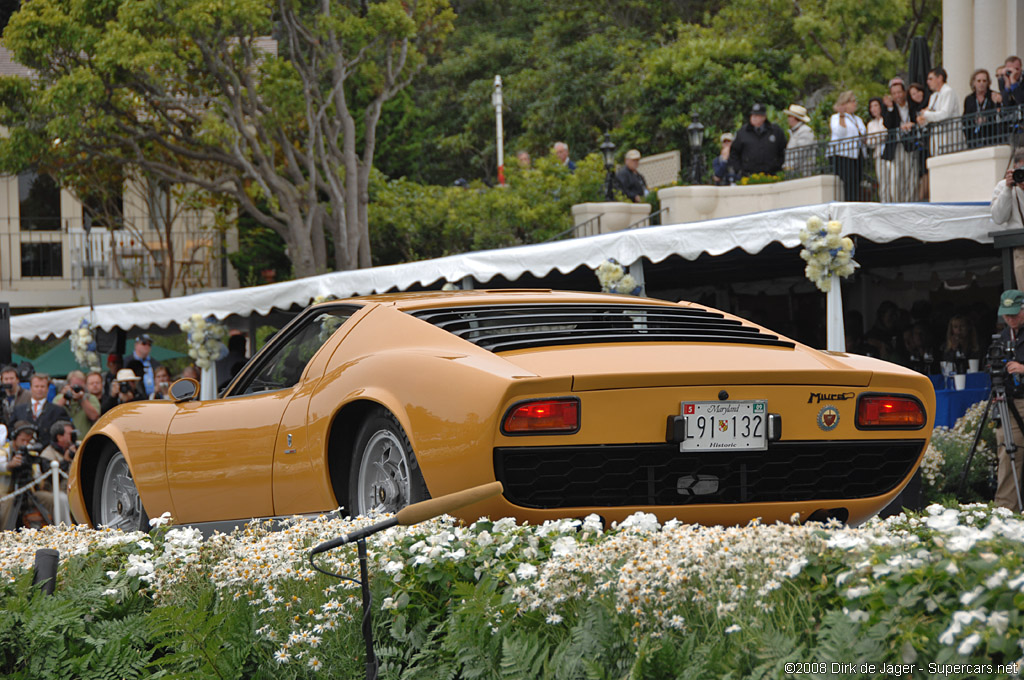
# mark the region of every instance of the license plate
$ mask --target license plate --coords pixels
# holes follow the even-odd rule
[[[679,446],[681,451],[730,450],[767,450],[767,412],[765,399],[744,401],[716,401],[682,402],[681,406],[685,424],[685,437]]]

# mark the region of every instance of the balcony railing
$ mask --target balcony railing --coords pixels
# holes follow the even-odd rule
[[[88,234],[78,228],[64,231],[32,231],[0,233],[0,288],[13,288],[17,282],[28,283],[35,281],[65,281],[71,289],[85,288],[90,258],[92,267],[92,285],[98,289],[161,288],[168,259],[173,270],[172,288],[177,291],[220,287],[225,260],[221,256],[221,236],[218,232],[206,230],[173,231],[168,243],[160,240],[155,233],[134,233],[124,230],[94,229]],[[166,257],[168,244],[172,255]]]
[[[1018,106],[985,111],[930,124],[922,128],[916,126],[909,132],[892,130],[837,142],[826,141],[787,149],[783,180],[836,173],[843,181],[843,186],[838,190],[834,200],[901,202],[925,200],[921,186],[928,158],[987,146],[1004,145],[1017,146],[1024,128],[1024,107]]]

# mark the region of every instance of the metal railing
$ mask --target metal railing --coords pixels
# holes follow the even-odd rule
[[[657,226],[663,223],[663,216],[667,216],[669,209],[667,206],[649,214],[643,218],[627,226],[624,230],[630,230],[639,228],[643,228],[651,226]]]
[[[836,142],[828,141],[788,149],[781,179],[790,179],[831,174],[839,176],[842,181],[834,200],[897,202],[926,200],[922,183],[928,158],[988,146],[1002,145],[1019,146],[1024,138],[1024,105],[969,114],[905,131],[891,130]]]
[[[85,288],[90,260],[92,267],[92,285],[99,289],[160,288],[164,280],[164,272],[168,264],[173,270],[172,289],[185,291],[220,287],[222,269],[226,264],[221,256],[221,234],[211,230],[174,231],[162,240],[154,233],[135,233],[125,230],[94,229],[87,235],[84,230],[0,232],[0,288],[14,288],[17,282],[50,281],[65,281],[70,289]]]

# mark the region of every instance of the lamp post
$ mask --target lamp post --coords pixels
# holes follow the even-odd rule
[[[613,191],[614,187],[614,151],[616,147],[610,138],[610,134],[606,132],[604,135],[604,140],[600,146],[600,148],[603,158],[606,171],[605,188],[605,197],[607,201],[614,201]]]
[[[88,296],[90,312],[94,311],[92,278],[93,276],[93,266],[91,254],[91,240],[92,218],[88,212],[84,210],[83,225],[85,236],[86,264],[83,272],[87,280],[88,292]]]
[[[692,152],[691,184],[700,184],[703,174],[703,164],[702,147],[704,135],[704,127],[698,120],[696,114],[687,129]]]

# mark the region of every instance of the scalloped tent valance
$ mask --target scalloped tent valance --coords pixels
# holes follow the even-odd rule
[[[165,328],[197,312],[218,317],[261,315],[298,305],[306,306],[317,296],[331,294],[341,298],[431,285],[439,281],[459,282],[469,276],[481,286],[499,274],[512,281],[527,273],[541,279],[554,270],[567,274],[584,264],[593,269],[610,257],[627,264],[643,258],[656,263],[674,255],[691,260],[703,254],[720,255],[739,248],[754,255],[775,241],[790,249],[799,246],[799,232],[811,215],[842,221],[844,235],[857,235],[882,244],[907,236],[927,243],[963,239],[991,244],[990,233],[1002,229],[991,221],[988,204],[896,204],[830,203],[687,224],[667,225],[556,242],[466,253],[431,260],[332,273],[269,285],[211,292],[161,300],[96,306],[93,325],[104,329]],[[11,317],[12,340],[61,336],[77,326],[88,310],[87,306]],[[802,271],[803,262],[794,254],[794,272]]]

